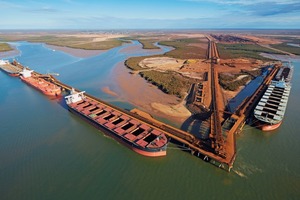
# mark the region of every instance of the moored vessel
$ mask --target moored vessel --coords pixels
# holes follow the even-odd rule
[[[33,70],[29,70],[25,68],[20,72],[21,76],[20,75],[21,80],[40,91],[44,94],[50,96],[57,96],[61,94],[61,88],[54,84],[39,77],[37,76],[39,75],[33,75]]]
[[[164,156],[166,155],[168,140],[163,132],[126,114],[119,110],[115,109],[100,102],[84,95],[84,91],[80,92],[76,92],[73,88],[71,94],[65,97],[66,103],[68,107],[71,112],[76,114],[86,121],[90,123],[98,129],[103,131],[107,134],[126,146],[132,150],[142,155],[151,157]]]
[[[291,65],[287,65],[280,68],[274,79],[268,87],[263,96],[254,110],[254,116],[258,121],[258,126],[264,131],[271,131],[279,128],[282,123],[285,113],[290,92],[291,88],[290,82],[292,77],[293,72],[293,68]]]
[[[23,70],[21,68],[14,65],[7,60],[0,60],[0,69],[2,70],[11,76],[19,76],[21,71]]]

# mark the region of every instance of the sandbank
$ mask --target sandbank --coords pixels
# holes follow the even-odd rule
[[[0,52],[0,59],[11,57],[17,56],[19,53],[19,51],[17,50],[10,50],[12,51]]]
[[[104,52],[106,52],[106,50],[90,50],[78,49],[66,47],[51,45],[47,44],[46,46],[51,49],[58,50],[58,51],[62,51],[73,56],[82,58],[86,58],[98,55]]]
[[[105,93],[110,95],[113,96],[117,97],[119,95],[117,93],[113,91],[107,86],[100,89]]]
[[[13,50],[2,52],[0,52],[0,59],[2,59],[16,56],[20,54],[20,52],[14,45],[10,45],[13,49]]]
[[[294,59],[296,60],[300,60],[300,56],[296,55],[285,55],[275,54],[261,53],[260,55],[267,58],[279,60],[284,61],[289,61]]]
[[[164,93],[156,87],[146,81],[141,77],[137,74],[130,74],[130,70],[125,66],[123,62],[118,63],[113,72],[114,75],[114,79],[120,90],[115,92],[119,95],[120,100],[126,101],[138,107],[152,115],[161,117],[171,119],[180,123],[186,120],[191,114],[185,107],[183,103],[181,103],[181,99],[171,95]]]

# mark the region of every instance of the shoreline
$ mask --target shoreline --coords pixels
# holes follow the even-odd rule
[[[51,45],[44,43],[46,47],[54,50],[61,51],[65,53],[69,54],[76,57],[83,58],[87,58],[99,55],[107,51],[108,50],[92,50],[78,49],[67,47],[52,45]]]
[[[267,58],[274,59],[281,61],[299,60],[300,60],[300,56],[296,55],[283,55],[273,54],[265,53],[261,53],[260,55]]]
[[[10,45],[13,49],[13,50],[2,52],[0,52],[0,59],[8,59],[12,57],[18,56],[20,53],[20,52],[16,47],[16,46],[10,44]]]
[[[110,90],[108,94],[112,92],[118,94],[117,98],[122,101],[126,101],[132,104],[142,110],[150,114],[155,116],[164,118],[171,121],[175,121],[177,123],[182,123],[191,116],[191,114],[184,105],[182,100],[177,97],[164,93],[155,86],[145,80],[137,74],[131,74],[130,72],[131,70],[126,67],[123,62],[119,62],[116,66],[113,71],[113,79],[116,83],[118,87],[117,91]]]

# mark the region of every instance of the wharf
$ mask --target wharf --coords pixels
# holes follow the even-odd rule
[[[103,104],[111,109],[121,113],[123,115],[127,116],[158,130],[162,132],[175,141],[181,144],[193,154],[207,161],[213,160],[214,161],[227,164],[228,162],[227,160],[219,156],[214,154],[208,145],[204,142],[198,139],[193,135],[189,133],[173,127],[161,122],[154,119],[148,115],[141,112],[135,109],[131,112],[122,109],[103,101],[100,99],[92,96],[88,94],[85,94],[86,98],[90,99],[94,101],[98,101],[99,103]],[[66,91],[71,91],[72,87],[61,82],[56,79],[51,75],[48,80],[60,87]],[[82,92],[76,88],[75,91]]]
[[[236,151],[235,134],[240,131],[245,123],[246,117],[249,115],[250,111],[263,93],[264,88],[266,87],[275,75],[278,70],[279,69],[275,67],[272,72],[268,75],[262,85],[258,89],[252,97],[242,105],[236,114],[232,114],[227,120],[230,124],[230,129],[226,130],[225,129],[226,139],[223,139],[224,145],[226,152],[224,152],[225,156],[220,154],[216,153],[209,142],[200,140],[190,133],[178,129],[154,119],[148,114],[146,114],[136,109],[135,109],[130,112],[117,107],[106,102],[89,94],[85,94],[87,98],[98,102],[105,105],[110,108],[125,115],[149,126],[157,129],[178,143],[182,144],[191,154],[196,156],[219,167],[228,171],[232,168],[235,160],[236,155]],[[52,76],[49,76],[47,79],[58,86],[67,91],[71,91],[72,87],[61,82],[56,79]],[[74,89],[78,92],[81,90]]]
[[[218,78],[217,73],[214,67],[215,62],[219,60],[216,45],[214,42],[210,41],[210,48],[208,56],[211,58],[211,68],[209,72],[209,80],[212,89],[211,94],[211,110],[212,114],[211,119],[211,131],[209,135],[210,136],[209,140],[201,140],[192,134],[173,127],[152,118],[150,115],[135,109],[130,112],[112,105],[88,94],[85,94],[86,98],[103,104],[107,107],[129,117],[160,131],[179,144],[183,146],[185,150],[187,149],[190,153],[225,170],[230,171],[236,158],[236,140],[235,136],[243,127],[247,118],[257,103],[271,81],[278,71],[279,67],[275,66],[265,78],[263,82],[252,96],[244,101],[242,105],[237,110],[235,113],[230,113],[223,123],[220,117],[221,112],[218,104],[219,92]],[[34,75],[42,78],[60,87],[66,91],[71,91],[72,87],[61,82],[51,75],[43,75],[37,72],[33,72]],[[22,66],[18,64],[17,67],[22,69]],[[81,90],[74,89],[78,92]]]

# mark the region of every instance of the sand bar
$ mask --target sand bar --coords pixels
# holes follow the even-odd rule
[[[184,121],[191,115],[189,112],[181,102],[181,99],[171,95],[164,93],[155,86],[149,83],[137,74],[129,74],[130,70],[125,66],[123,62],[118,63],[113,72],[114,76],[113,78],[116,82],[120,90],[116,92],[121,100],[127,101],[149,113],[150,114],[165,118],[171,119],[180,123]]]
[[[86,58],[95,56],[107,51],[108,50],[90,50],[78,49],[66,47],[52,45],[48,45],[48,43],[46,46],[51,49],[58,50],[58,51],[62,51],[73,56],[82,58]]]

